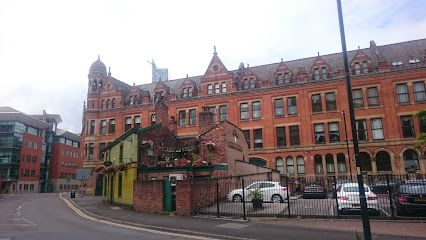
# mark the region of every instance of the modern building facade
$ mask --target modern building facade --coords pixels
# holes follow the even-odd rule
[[[80,148],[80,136],[70,132],[61,129],[57,129],[55,135],[53,139],[53,149],[52,156],[51,173],[52,191],[59,192],[76,189],[82,183],[76,179],[76,170],[82,167],[81,155]]]
[[[2,192],[51,192],[53,189],[53,181],[52,176],[56,175],[51,166],[61,159],[52,155],[55,147],[54,141],[57,131],[60,135],[64,132],[55,127],[62,121],[59,115],[43,113],[42,115],[28,115],[10,107],[0,107],[0,170],[2,181]],[[75,151],[78,155],[77,162],[81,165],[80,151],[78,147]],[[74,135],[74,139],[78,146],[79,136]]]
[[[102,164],[100,149],[132,127],[146,127],[156,122],[154,103],[161,101],[167,105],[170,116],[175,116],[178,122],[176,133],[178,137],[197,136],[200,132],[200,122],[197,118],[199,112],[206,107],[212,112],[215,122],[227,120],[243,130],[250,148],[249,161],[254,164],[279,170],[283,175],[294,177],[333,176],[346,176],[356,173],[352,147],[349,143],[349,155],[346,146],[345,128],[351,141],[351,128],[349,120],[343,113],[349,113],[341,53],[325,55],[252,67],[241,63],[238,69],[229,71],[220,59],[215,49],[204,75],[155,83],[131,86],[107,74],[105,65],[98,59],[89,70],[89,87],[83,117],[82,143],[85,147],[83,167],[93,169]],[[426,124],[413,117],[417,110],[426,108],[425,84],[426,80],[426,39],[411,41],[380,46],[371,41],[370,48],[351,50],[348,55],[351,71],[357,135],[360,142],[361,169],[367,174],[372,175],[387,173],[399,174],[410,173],[426,173],[425,149],[419,150],[413,147],[419,132],[426,132]],[[89,185],[94,188],[101,176],[94,175]]]

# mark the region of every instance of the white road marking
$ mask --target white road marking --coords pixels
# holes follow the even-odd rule
[[[180,233],[176,233],[157,230],[150,229],[145,227],[141,227],[123,224],[105,220],[89,216],[85,214],[80,210],[74,206],[73,205],[69,200],[65,198],[60,194],[59,193],[59,197],[79,216],[88,220],[106,224],[123,228],[157,234],[167,235],[176,237],[180,237],[192,239],[205,240],[217,240],[221,238],[214,238],[197,236]],[[246,238],[242,238],[225,236],[221,235],[215,234],[217,237],[237,239],[248,239]],[[172,231],[174,230],[175,231],[177,229],[168,229]],[[162,228],[166,230],[168,228]]]
[[[33,226],[34,226],[38,225],[24,218],[21,219],[28,223],[32,225]]]

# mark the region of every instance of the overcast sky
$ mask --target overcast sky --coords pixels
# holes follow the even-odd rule
[[[86,99],[88,70],[99,54],[106,65],[111,67],[112,76],[129,84],[142,84],[151,82],[151,66],[146,62],[153,58],[159,67],[169,68],[169,78],[173,79],[204,74],[216,45],[219,56],[230,71],[236,69],[240,62],[253,66],[294,59],[332,53],[341,51],[336,1],[330,0],[225,1],[196,1],[174,0],[170,1],[78,0],[69,1],[51,0],[0,0],[0,106],[9,106],[29,114],[40,114],[44,108],[48,113],[60,114],[63,121],[58,127],[80,134],[83,103]],[[417,39],[426,38],[426,0],[342,0],[346,32],[347,46],[349,50],[368,47],[370,39],[380,45]]]

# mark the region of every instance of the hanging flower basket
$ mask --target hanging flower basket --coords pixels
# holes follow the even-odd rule
[[[155,143],[151,140],[149,139],[147,140],[143,140],[142,143],[143,146],[151,146],[151,148],[154,144]]]
[[[211,150],[216,146],[216,145],[213,141],[209,140],[210,141],[205,141],[204,143],[210,151]]]
[[[118,165],[117,168],[119,171],[122,171],[126,169],[126,164],[122,163]]]
[[[197,167],[206,166],[209,164],[205,161],[204,161],[199,160],[195,162],[194,161],[193,166]]]

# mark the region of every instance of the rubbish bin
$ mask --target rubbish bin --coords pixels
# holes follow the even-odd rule
[[[75,190],[71,190],[70,193],[70,198],[75,198]]]

